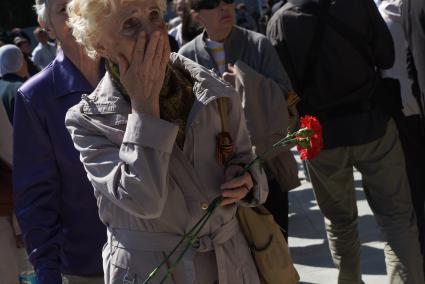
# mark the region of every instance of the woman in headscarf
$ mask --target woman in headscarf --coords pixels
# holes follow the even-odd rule
[[[267,187],[264,174],[257,166],[239,177],[242,169],[253,157],[251,146],[239,97],[231,87],[194,62],[174,53],[170,55],[165,25],[163,20],[164,4],[161,0],[126,1],[122,0],[73,0],[68,4],[69,23],[78,42],[84,46],[91,57],[106,57],[108,71],[94,92],[87,96],[67,113],[66,124],[94,188],[101,220],[108,226],[108,242],[103,251],[105,283],[141,283],[204,213],[210,202],[220,195],[223,200],[201,232],[197,241],[177,266],[167,283],[218,283],[222,284],[245,283],[259,283],[259,278],[247,244],[235,216],[238,206],[253,206],[261,204],[267,196]],[[233,140],[233,150],[226,160],[218,158],[230,153],[216,153],[216,138],[226,132]],[[219,111],[217,103],[220,99],[226,101],[227,109]],[[167,270],[163,268],[153,283],[162,277]]]
[[[22,53],[20,49],[14,45],[8,44],[0,47],[0,98],[6,111],[9,120],[11,124],[13,120],[13,114],[15,97],[18,89],[25,81],[28,76],[28,72],[27,65],[25,61]]]

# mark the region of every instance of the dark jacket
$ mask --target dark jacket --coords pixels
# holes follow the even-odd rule
[[[64,124],[66,111],[81,100],[81,94],[93,92],[93,87],[89,84],[76,67],[60,52],[54,61],[39,73],[30,79],[20,88],[16,97],[14,119],[13,176],[15,212],[22,230],[30,260],[36,269],[39,284],[62,284],[61,273],[84,276],[89,275],[98,275],[102,273],[101,249],[106,240],[106,229],[99,219],[92,186],[89,182],[78,153]]]
[[[407,44],[407,63],[409,75],[413,83],[413,91],[415,95],[417,95],[421,102],[422,109],[424,105],[425,87],[425,0],[403,0],[402,13],[403,22]]]
[[[313,53],[311,48],[318,23],[318,4],[311,1],[299,1],[291,0],[275,13],[268,24],[267,35],[278,52],[282,62],[297,90],[302,92],[303,101],[299,104],[301,114],[309,114],[318,115],[323,125],[325,148],[363,144],[374,140],[382,136],[385,132],[388,116],[377,110],[342,112],[336,118],[337,110],[341,110],[340,106],[356,106],[358,102],[372,97],[378,81],[374,66],[347,40],[328,24],[324,25],[321,42],[314,43],[316,49]],[[376,6],[372,0],[346,0],[333,2],[328,9],[328,13],[341,21],[363,39],[367,50],[378,68],[383,69],[391,67],[394,61],[394,48],[391,35]],[[309,84],[306,83],[304,70],[308,63],[308,58],[315,52],[316,64],[309,74]],[[343,128],[348,129],[342,135]]]
[[[17,75],[13,74],[5,74],[0,80],[0,100],[2,101],[10,122],[13,123],[13,116],[15,97],[20,86],[24,83],[25,79]]]

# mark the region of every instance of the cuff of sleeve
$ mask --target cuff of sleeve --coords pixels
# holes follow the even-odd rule
[[[178,131],[178,126],[167,121],[144,114],[129,114],[126,130],[123,140],[123,143],[131,143],[160,150],[164,152],[171,153]]]
[[[49,269],[37,269],[36,273],[37,275],[37,283],[40,284],[62,284],[62,280],[61,273],[59,270]]]
[[[250,207],[259,206],[265,202],[268,194],[268,189],[266,176],[262,168],[258,165],[254,165],[249,172],[250,172],[252,179],[254,184],[252,188],[245,198],[239,201],[240,206]],[[253,168],[258,167],[257,170]]]

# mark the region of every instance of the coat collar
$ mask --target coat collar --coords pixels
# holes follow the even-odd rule
[[[176,67],[180,67],[189,72],[189,73],[194,80],[194,87],[193,89],[198,101],[205,105],[216,99],[220,97],[231,97],[235,92],[232,86],[219,78],[214,72],[209,70],[198,64],[176,53],[172,53],[170,60],[171,64],[175,65]]]
[[[85,95],[82,96],[83,102],[82,111],[87,114],[104,114],[125,113],[129,113],[131,110],[130,104],[125,100],[116,87],[113,82],[110,74],[107,71],[104,76],[94,91],[89,96]]]
[[[195,94],[196,98],[195,102],[188,120],[196,116],[198,111],[214,100],[220,97],[230,97],[236,94],[232,86],[224,82],[212,71],[210,71],[194,62],[176,53],[172,53],[170,57],[170,63],[175,66],[183,69],[189,72],[194,81],[194,85],[193,90]],[[127,113],[131,113],[131,106],[120,93],[113,83],[110,75],[107,71],[105,75],[93,93],[88,96],[83,96],[83,100],[82,111],[87,114],[98,114]]]
[[[226,55],[226,64],[229,63],[233,64],[239,59],[237,58],[242,58],[244,57],[240,55],[241,51],[242,51],[240,47],[246,39],[246,34],[244,37],[243,33],[243,29],[237,26],[233,26],[233,28],[229,36],[226,40],[224,44],[225,51]]]
[[[71,93],[92,93],[93,88],[90,84],[82,74],[72,62],[64,55],[62,51],[59,51],[57,56],[53,63],[52,69],[53,69],[52,75],[53,79],[53,86],[54,90],[53,94],[57,97],[61,97]],[[100,72],[104,73],[104,69]],[[103,66],[103,64],[100,65]]]
[[[226,67],[228,63],[234,64],[239,58],[235,55],[241,53],[240,48],[241,41],[245,38],[240,34],[244,31],[239,27],[234,25],[227,39],[224,42],[226,65]],[[218,74],[218,69],[212,56],[209,52],[206,42],[206,38],[208,37],[206,30],[205,29],[202,33],[195,38],[195,48],[197,55],[197,60],[199,64],[209,69],[214,69]]]
[[[196,54],[196,60],[198,64],[205,67],[205,68],[214,70],[218,73],[217,67],[215,63],[213,58],[209,52],[206,44],[205,39],[207,35],[206,31],[204,30],[201,34],[196,37],[194,41]]]
[[[232,96],[237,95],[233,87],[219,78],[213,70],[209,70],[198,64],[178,54],[172,53],[170,60],[172,65],[179,67],[183,67],[183,69],[189,72],[194,81],[194,85],[193,89],[196,99],[189,114],[187,121],[186,128],[190,127],[200,111],[205,108],[208,104],[214,101],[218,98],[229,98]]]

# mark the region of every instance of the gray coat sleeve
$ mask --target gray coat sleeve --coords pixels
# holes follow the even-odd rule
[[[88,176],[96,191],[99,191],[117,205],[131,214],[139,218],[150,219],[157,218],[161,215],[167,196],[168,168],[170,157],[178,129],[176,125],[148,115],[140,114],[129,114],[123,141],[120,147],[109,140],[101,131],[102,127],[107,127],[95,121],[88,116],[83,114],[75,107],[68,111],[65,122],[76,148],[80,153],[80,157]]]

